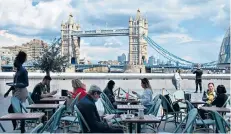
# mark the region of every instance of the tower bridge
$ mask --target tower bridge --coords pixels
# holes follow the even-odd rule
[[[75,60],[75,63],[79,63],[80,55],[80,39],[83,37],[95,37],[116,36],[128,36],[129,38],[129,53],[128,58],[129,64],[136,65],[141,65],[146,61],[148,60],[147,47],[147,41],[142,38],[140,38],[143,33],[146,37],[148,34],[148,23],[147,18],[143,18],[141,15],[140,11],[138,8],[135,19],[134,17],[130,17],[128,27],[127,29],[115,29],[89,30],[85,31],[80,29],[80,24],[78,24],[74,23],[73,15],[71,14],[70,14],[67,22],[61,24],[61,35],[62,51],[62,55],[66,55],[69,56],[69,61]]]

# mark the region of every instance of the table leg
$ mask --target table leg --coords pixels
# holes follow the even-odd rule
[[[137,123],[137,127],[136,130],[137,128],[137,133],[141,133],[141,123]]]
[[[21,120],[20,129],[21,129],[21,133],[25,133],[25,120]]]
[[[132,123],[128,123],[129,127],[129,133],[132,133]]]

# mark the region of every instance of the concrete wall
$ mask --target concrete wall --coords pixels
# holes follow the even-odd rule
[[[104,89],[109,79],[113,79],[116,83],[116,87],[120,87],[126,90],[131,89],[129,90],[134,90],[138,91],[142,89],[141,84],[139,79],[144,78],[149,78],[150,80],[151,85],[154,90],[162,89],[163,88],[171,90],[175,88],[172,84],[172,80],[173,74],[140,74],[128,73],[130,74],[120,73],[116,74],[110,73],[62,73],[58,74],[51,74],[52,79],[51,84],[51,90],[56,89],[65,89],[72,90],[71,84],[71,80],[76,78],[81,79],[86,85],[88,90],[91,84],[95,84]],[[229,91],[230,87],[230,74],[207,74],[203,75],[203,89],[207,89],[207,84],[210,82],[214,82],[215,85],[223,84]],[[195,89],[195,75],[191,74],[182,74],[183,81],[182,82],[182,88],[186,90],[192,90],[192,93]],[[4,94],[9,87],[5,85],[5,83],[14,81],[13,80],[13,74],[15,73],[0,73],[0,94]],[[45,75],[46,74],[38,73],[29,73],[29,85],[28,90],[32,92],[33,89],[36,84],[40,82]]]

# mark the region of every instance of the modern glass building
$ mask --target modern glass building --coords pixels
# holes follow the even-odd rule
[[[218,60],[218,67],[225,67],[225,68],[230,66],[230,28],[229,28],[226,33],[223,39],[220,49]]]

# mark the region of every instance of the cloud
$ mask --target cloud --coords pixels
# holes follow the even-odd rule
[[[25,43],[33,39],[31,38],[29,38],[15,35],[10,33],[6,30],[0,30],[0,45],[1,47],[4,46],[20,45],[23,43]]]
[[[219,41],[214,39],[223,36],[214,34],[214,38],[210,40],[205,39],[205,37],[200,37],[200,41],[193,37],[197,34],[194,30],[189,31],[187,26],[182,25],[183,22],[194,23],[192,20],[209,20],[213,25],[214,33],[217,33],[217,30],[225,30],[229,26],[230,14],[229,0],[159,0],[145,1],[135,0],[131,1],[119,0],[107,0],[103,1],[99,0],[22,0],[6,0],[4,1],[0,1],[0,29],[8,30],[6,33],[13,35],[18,39],[16,40],[0,35],[0,42],[6,44],[19,44],[31,38],[39,38],[45,40],[51,39],[60,35],[60,25],[62,21],[67,21],[69,13],[72,13],[76,22],[80,22],[81,30],[94,29],[106,29],[128,28],[128,21],[130,16],[135,18],[137,9],[140,8],[142,16],[148,18],[149,26],[149,35],[158,43],[168,50],[179,56],[190,56],[196,60],[200,60],[199,54],[203,59],[202,60],[210,60],[216,56],[206,56],[207,53],[200,50],[202,48],[206,50],[207,45]],[[83,38],[85,42],[88,42],[88,45],[83,45],[81,53],[85,57],[87,56],[92,59],[105,59],[116,58],[118,50],[118,56],[122,53],[128,53],[128,39],[114,37],[106,39],[105,38],[93,39],[89,39]],[[180,53],[183,51],[177,47],[181,47],[185,52]],[[191,50],[184,46],[186,46],[193,49]],[[215,51],[216,47],[211,49]],[[205,30],[202,27],[201,30]],[[220,45],[220,42],[216,44]],[[110,52],[106,52],[107,49]],[[109,56],[113,54],[115,56]],[[208,57],[208,59],[203,58]]]

